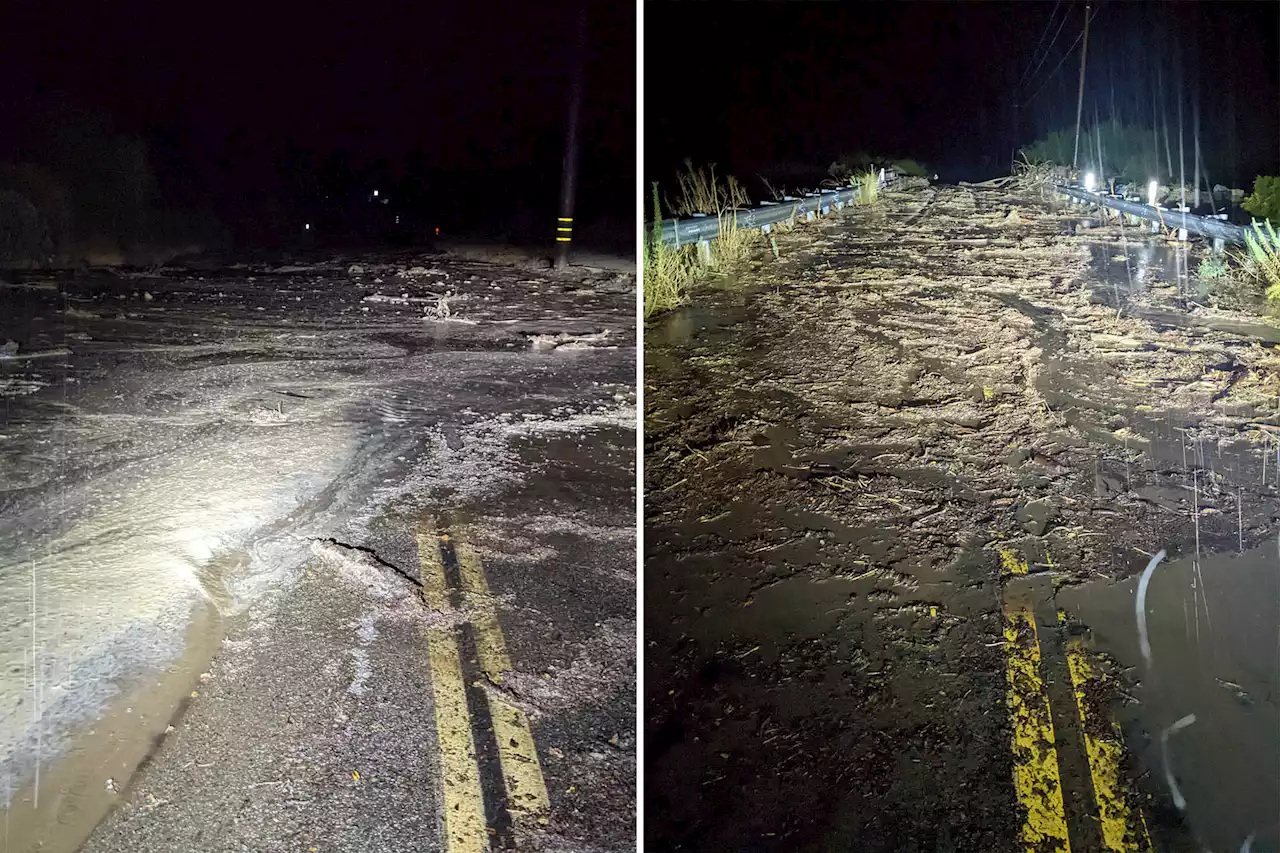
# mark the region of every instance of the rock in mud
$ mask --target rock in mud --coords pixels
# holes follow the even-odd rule
[[[1019,522],[1027,533],[1036,536],[1043,535],[1053,517],[1053,509],[1049,502],[1044,500],[1036,500],[1028,503],[1018,511],[1017,516]]]

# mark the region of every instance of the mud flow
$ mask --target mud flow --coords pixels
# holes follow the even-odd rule
[[[217,261],[169,269],[6,274],[0,284],[0,802],[4,851],[475,850],[493,843],[533,850],[616,843],[634,837],[634,559],[634,278],[580,266],[562,273],[444,255],[365,254],[285,263]]]
[[[1280,849],[1280,547],[1275,496],[1280,480],[1277,333],[1248,289],[1208,288],[1193,273],[1202,251],[1113,219],[1086,221],[1073,209],[1003,189],[934,188],[902,194],[778,239],[778,252],[723,289],[647,327],[645,419],[646,832],[653,850],[1080,851]],[[1143,658],[1137,581],[1162,550],[1146,580],[1142,612],[1151,658]]]

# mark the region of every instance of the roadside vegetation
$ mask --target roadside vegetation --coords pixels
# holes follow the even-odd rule
[[[1244,257],[1242,267],[1246,274],[1265,286],[1265,295],[1273,310],[1280,307],[1280,237],[1268,220],[1260,223],[1255,222],[1252,229],[1246,232],[1247,253]]]
[[[698,265],[691,247],[668,247],[663,242],[662,210],[658,194],[658,186],[655,182],[653,189],[654,227],[646,246],[643,274],[644,314],[646,318],[657,312],[671,309],[685,303],[688,289],[697,276]]]
[[[752,204],[746,192],[734,176],[722,178],[716,175],[714,164],[696,168],[691,161],[686,161],[685,166],[677,175],[677,193],[666,200],[666,215],[682,218],[698,216],[715,216],[719,223],[719,236],[710,242],[710,251],[700,257],[696,244],[674,247],[664,245],[662,224],[664,213],[657,183],[653,185],[653,229],[646,246],[643,284],[645,317],[686,303],[690,287],[713,271],[727,271],[750,256],[760,241],[759,231],[737,227],[737,211]]]
[[[1264,220],[1255,222],[1245,233],[1246,245],[1243,250],[1231,251],[1223,255],[1205,254],[1194,272],[1199,284],[1200,299],[1219,308],[1254,313],[1263,313],[1273,318],[1280,317],[1280,236],[1270,222]]]
[[[1253,192],[1243,200],[1241,207],[1255,216],[1280,225],[1280,176],[1258,176],[1255,180]]]
[[[1169,175],[1156,132],[1150,128],[1124,124],[1117,120],[1110,120],[1082,130],[1079,139],[1079,151],[1085,155],[1085,159],[1096,160],[1100,154],[1106,165],[1106,174],[1144,183],[1152,178],[1168,179]],[[1036,163],[1071,163],[1076,149],[1075,130],[1054,131],[1025,147],[1020,152],[1025,160]]]
[[[759,229],[738,227],[737,212],[752,205],[745,189],[734,176],[718,177],[714,165],[697,167],[689,160],[676,176],[676,192],[664,200],[655,182],[652,191],[653,224],[645,246],[643,280],[645,318],[687,303],[692,288],[712,274],[730,272],[751,257],[766,242]],[[674,247],[663,244],[663,216],[682,218],[705,216],[718,218],[719,236],[709,243],[709,249],[700,253],[696,244]],[[870,206],[878,200],[879,180],[878,167],[868,158],[859,171],[840,172],[839,184],[858,188],[857,204]],[[777,201],[782,201],[786,194],[762,179],[768,193]],[[777,242],[770,236],[768,246],[775,260],[780,256]],[[923,177],[925,168],[914,161],[898,161],[908,164]],[[779,222],[774,228],[784,232],[789,225]],[[884,161],[886,166],[897,168],[892,162]]]

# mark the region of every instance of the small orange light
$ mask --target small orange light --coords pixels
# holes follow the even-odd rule
[[[437,225],[434,230],[437,237],[440,233],[440,229]]]

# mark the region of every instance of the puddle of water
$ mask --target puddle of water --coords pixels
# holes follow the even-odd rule
[[[674,310],[650,325],[646,332],[661,348],[689,344],[694,338],[706,335],[715,335],[733,327],[747,319],[748,315],[744,301],[733,303],[726,300],[715,299],[707,303],[694,303]]]
[[[1191,268],[1189,247],[1154,244],[1144,240],[1136,239],[1123,243],[1091,244],[1089,249],[1096,277],[1090,283],[1095,300],[1116,308],[1125,307],[1125,311],[1155,324],[1179,328],[1199,328],[1254,338],[1269,344],[1280,344],[1280,328],[1270,324],[1226,317],[1202,316],[1186,312],[1131,305],[1132,299],[1153,287],[1174,285],[1180,298],[1205,304],[1208,299],[1207,286]]]
[[[190,700],[190,689],[211,662],[222,637],[222,620],[215,607],[205,604],[197,608],[188,627],[182,657],[123,696],[89,728],[78,731],[68,740],[64,754],[44,767],[38,785],[34,778],[14,794],[7,809],[0,806],[0,821],[5,825],[6,853],[24,853],[41,850],[76,850],[82,846],[103,816],[120,802],[132,775],[162,741],[169,725]]]
[[[1091,282],[1095,299],[1114,307],[1119,307],[1153,286],[1164,284],[1176,284],[1180,290],[1188,287],[1186,248],[1155,244],[1138,239],[1125,243],[1091,244],[1088,248],[1097,278]]]
[[[1095,582],[1059,591],[1057,605],[1089,629],[1094,646],[1132,670],[1138,702],[1118,712],[1130,746],[1167,803],[1174,798],[1163,780],[1170,769],[1186,802],[1185,815],[1188,825],[1206,849],[1237,851],[1250,835],[1255,835],[1253,850],[1273,850],[1280,846],[1280,683],[1280,557],[1275,543],[1245,553],[1201,557],[1198,573],[1192,558],[1184,557],[1158,565],[1151,578],[1145,603],[1153,665],[1146,670],[1139,647],[1135,606],[1136,576],[1121,583]],[[1168,737],[1169,767],[1162,758],[1161,733],[1191,713],[1196,721]]]

